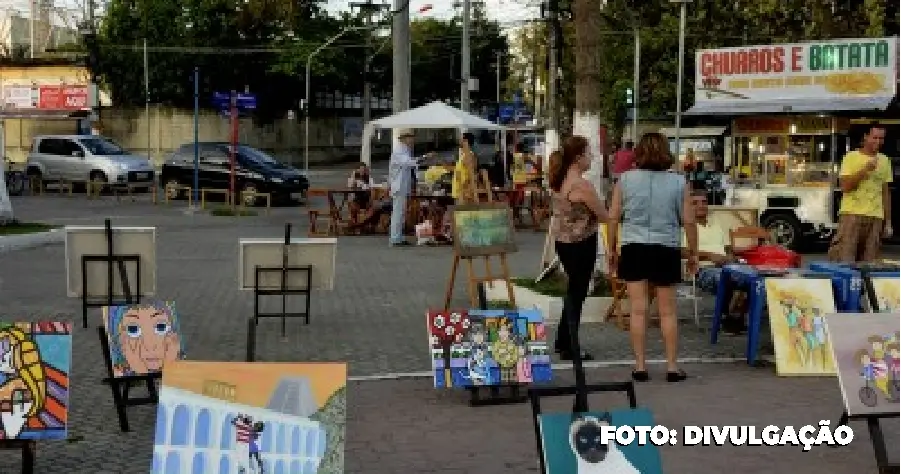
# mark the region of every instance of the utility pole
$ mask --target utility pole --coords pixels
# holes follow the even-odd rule
[[[410,0],[393,0],[393,29],[392,33],[393,49],[393,113],[399,113],[410,108],[410,77],[411,73],[410,50]],[[397,130],[392,134],[394,139],[396,139]]]
[[[468,112],[470,108],[470,99],[469,95],[470,79],[470,67],[471,59],[470,42],[471,0],[463,0],[462,23],[461,60],[461,110]]]
[[[549,43],[548,61],[547,100],[547,112],[549,116],[549,122],[546,130],[545,153],[547,158],[559,145],[558,131],[560,127],[559,106],[557,100],[559,58],[558,51],[561,47],[558,41],[561,31],[558,0],[548,0],[547,12],[550,23],[548,43]],[[544,169],[548,169],[545,165]]]
[[[372,50],[372,32],[367,30],[366,41],[366,56],[363,67],[363,77],[362,110],[362,121],[364,125],[371,120],[371,111],[372,95],[370,78],[371,74]],[[364,2],[350,2],[351,9],[356,7],[364,18],[364,23],[367,28],[371,28],[373,23],[373,17],[388,6],[382,3],[374,3],[373,0],[367,0]]]
[[[500,125],[501,98],[502,100],[501,90],[502,86],[501,81],[501,75],[502,62],[503,52],[496,52],[496,64],[495,62],[496,69],[496,110],[497,114],[496,123]]]
[[[99,122],[100,100],[99,84],[100,80],[99,73],[99,65],[100,61],[98,47],[96,37],[95,4],[95,0],[87,0],[86,7],[86,23],[83,28],[82,32],[88,52],[88,67],[90,75],[89,88],[89,105],[92,111],[90,118],[92,133],[96,127],[92,124]]]
[[[641,60],[640,53],[641,49],[640,44],[640,31],[636,17],[634,27],[634,53],[633,76],[633,103],[632,138],[634,143],[637,144],[639,137],[638,133],[639,119],[640,82],[640,68]]]
[[[685,34],[686,28],[686,14],[687,4],[693,0],[670,0],[671,3],[678,3],[680,8],[678,59],[676,102],[675,127],[675,145],[677,161],[681,163],[681,129],[682,107],[682,96],[684,69]]]

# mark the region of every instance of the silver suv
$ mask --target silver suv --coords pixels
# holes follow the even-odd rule
[[[101,136],[87,135],[45,135],[35,137],[26,163],[26,173],[43,181],[54,181],[107,183],[114,186],[152,186],[154,181],[154,168],[147,158],[130,154],[112,141]]]

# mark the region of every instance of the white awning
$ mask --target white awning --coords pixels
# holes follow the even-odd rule
[[[680,138],[710,137],[721,136],[725,133],[726,127],[682,127],[679,134]],[[659,129],[659,133],[673,139],[676,135],[676,127],[663,127]]]
[[[828,100],[816,99],[789,99],[777,101],[755,101],[743,100],[707,102],[700,102],[685,112],[686,115],[741,115],[779,113],[823,113],[843,111],[884,111],[893,99],[892,95],[878,97],[845,97]]]

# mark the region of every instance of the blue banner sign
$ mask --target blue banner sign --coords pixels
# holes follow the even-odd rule
[[[240,93],[235,93],[235,104],[238,109],[251,110],[257,108],[257,99],[254,94]],[[214,92],[212,100],[214,105],[220,109],[228,109],[231,105],[231,93]]]

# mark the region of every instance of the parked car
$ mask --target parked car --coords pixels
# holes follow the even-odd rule
[[[264,152],[246,145],[238,145],[235,154],[235,182],[237,193],[244,193],[244,205],[254,205],[259,200],[250,193],[270,193],[273,201],[298,201],[304,198],[309,187],[309,180],[302,171],[282,163]],[[231,144],[219,142],[203,142],[198,144],[199,151],[198,178],[200,188],[229,189],[231,173]],[[170,200],[183,197],[183,189],[177,186],[193,186],[194,178],[194,143],[181,145],[164,163],[161,172],[161,181]]]
[[[116,186],[153,187],[155,170],[149,160],[145,157],[133,155],[108,138],[92,135],[42,135],[34,138],[26,165],[26,174],[30,177],[35,177],[42,181],[57,181],[107,183]]]

